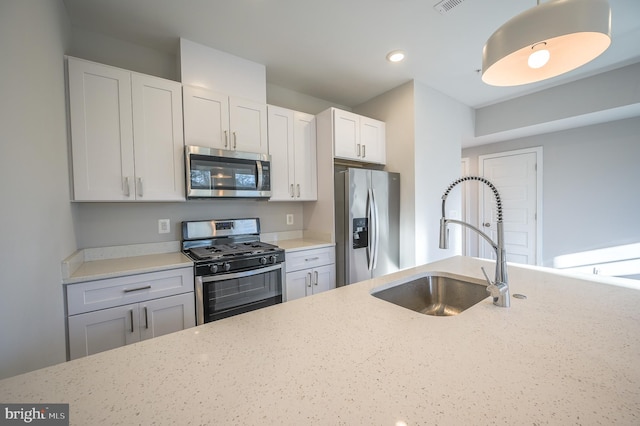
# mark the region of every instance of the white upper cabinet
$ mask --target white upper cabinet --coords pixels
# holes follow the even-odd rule
[[[268,105],[268,116],[269,152],[272,161],[271,176],[272,192],[271,201],[304,201],[317,200],[316,128],[315,116],[313,115],[270,105]]]
[[[75,201],[175,201],[184,200],[184,174],[181,95],[181,83],[140,74],[75,58],[68,58],[69,96],[72,148],[74,195]]]
[[[386,164],[385,122],[366,117],[346,111],[332,108],[333,117],[334,157],[339,159],[352,160],[363,162],[381,164]]]
[[[184,126],[185,144],[212,148],[250,152],[268,154],[267,125],[267,108],[265,104],[239,98],[193,86],[184,86],[183,91]]]

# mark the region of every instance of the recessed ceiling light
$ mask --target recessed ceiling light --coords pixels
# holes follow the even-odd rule
[[[405,52],[401,50],[394,50],[396,51],[389,52],[386,57],[389,62],[400,62],[404,60],[405,58]]]

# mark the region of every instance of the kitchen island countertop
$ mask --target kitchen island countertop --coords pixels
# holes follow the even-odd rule
[[[492,271],[493,263],[466,257],[455,257],[178,332],[0,381],[0,401],[4,403],[70,403],[70,424],[302,424],[306,425],[527,424],[640,424],[640,290],[618,286],[627,280],[574,277],[543,268],[509,265],[511,294],[525,294],[527,299],[511,299],[511,308],[498,308],[488,298],[454,317],[435,317],[418,314],[371,296],[370,290],[432,270],[482,278],[481,265]]]

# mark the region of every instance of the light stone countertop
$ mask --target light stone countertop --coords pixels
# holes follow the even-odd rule
[[[101,279],[112,278],[128,275],[187,267],[192,267],[193,263],[191,260],[180,252],[173,252],[126,257],[94,260],[82,262],[78,268],[67,278],[63,278],[63,284],[71,284],[75,283]]]
[[[280,240],[273,243],[286,251],[290,252],[304,250],[315,249],[335,246],[336,244],[307,238],[300,238],[296,239]]]
[[[370,290],[429,271],[449,272],[481,278],[480,265],[492,271],[492,262],[463,257],[452,258],[240,315],[0,381],[0,402],[69,403],[71,425],[103,424],[376,425],[504,425],[640,424],[640,290],[596,282],[601,278],[578,278],[541,268],[509,265],[510,292],[527,295],[526,300],[512,298],[511,308],[496,308],[488,298],[454,317],[433,317],[419,314],[370,296]],[[607,279],[611,283],[627,281]]]

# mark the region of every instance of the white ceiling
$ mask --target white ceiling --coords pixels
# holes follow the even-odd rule
[[[640,0],[609,0],[612,11],[612,45],[602,56],[573,72],[543,82],[511,88],[500,88],[484,85],[477,70],[481,67],[481,52],[486,39],[503,23],[519,13],[536,5],[536,0],[465,0],[442,16],[433,7],[439,0],[110,0],[64,0],[73,26],[170,53],[176,54],[180,37],[266,65],[267,82],[352,108],[413,78],[428,85],[471,107],[480,107],[640,61]],[[389,64],[385,58],[388,51],[404,49],[409,57],[401,64]]]

